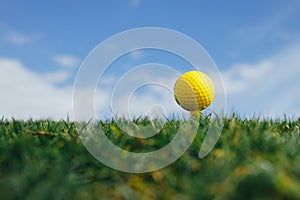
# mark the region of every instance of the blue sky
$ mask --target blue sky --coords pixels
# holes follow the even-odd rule
[[[214,60],[224,78],[224,82],[227,93],[227,110],[235,109],[243,115],[251,115],[251,113],[261,113],[272,116],[280,116],[284,113],[299,116],[300,106],[296,103],[300,96],[296,94],[299,87],[300,64],[298,56],[300,52],[300,1],[222,1],[152,1],[148,0],[100,1],[27,1],[1,0],[0,13],[0,62],[1,94],[6,97],[0,101],[0,115],[27,117],[50,117],[57,118],[64,117],[72,112],[72,100],[71,91],[76,73],[82,61],[95,46],[112,35],[129,29],[148,26],[169,28],[183,33],[193,38],[205,48]],[[129,58],[132,65],[151,61],[145,52],[142,56]],[[169,57],[162,55],[159,60],[167,59],[170,65],[176,62]],[[99,99],[106,99],[110,96],[100,92]],[[287,72],[287,76],[278,76]],[[15,79],[22,80],[19,84]]]

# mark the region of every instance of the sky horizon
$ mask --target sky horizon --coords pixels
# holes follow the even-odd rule
[[[254,1],[250,2],[228,1],[224,2],[212,1],[162,1],[133,0],[119,1],[96,1],[88,3],[84,1],[59,1],[43,2],[32,0],[26,2],[2,0],[0,8],[0,116],[7,118],[27,119],[31,117],[35,119],[44,118],[61,119],[73,115],[72,100],[73,87],[76,75],[83,61],[96,46],[108,38],[121,32],[136,28],[151,27],[160,27],[174,30],[182,33],[192,38],[206,50],[213,60],[221,73],[227,98],[226,109],[228,115],[234,111],[243,116],[281,117],[285,114],[289,117],[300,117],[299,93],[300,79],[300,24],[299,1]],[[191,69],[187,62],[165,52],[146,50],[133,52],[117,60],[108,71],[104,81],[110,84],[107,88],[100,89],[95,96],[100,119],[111,116],[108,109],[111,105],[110,101],[112,88],[127,70],[132,69],[136,66],[148,63],[160,63],[168,65],[182,73]],[[131,106],[135,114],[147,111],[149,106],[159,103],[165,106],[164,112],[169,113],[181,111],[172,96],[172,92],[168,92],[164,95],[159,95],[164,92],[157,87],[148,90],[140,90],[131,98],[133,102]],[[151,76],[155,78],[167,80],[167,84],[172,85],[178,76],[162,72],[161,76]],[[144,74],[138,72],[137,77],[148,79]],[[138,102],[145,102],[141,106]]]

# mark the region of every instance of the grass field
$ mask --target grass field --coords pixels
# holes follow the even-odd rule
[[[171,165],[161,170],[142,174],[133,174],[120,172],[106,167],[90,155],[82,144],[76,132],[76,123],[72,122],[43,120],[44,121],[32,121],[0,120],[0,199],[156,199],[278,199],[300,199],[300,120],[272,120],[242,119],[233,115],[226,118],[223,131],[213,151],[204,159],[198,159],[198,152],[210,119],[206,118],[200,119],[200,127],[193,143],[183,156]],[[150,139],[139,139],[131,138],[121,133],[116,134],[114,121],[100,121],[99,123],[108,137],[115,143],[132,151],[139,151],[139,149],[153,150],[162,147],[170,141],[176,132],[178,121],[172,120],[168,122],[158,135]],[[139,119],[136,123],[148,123],[147,119]]]

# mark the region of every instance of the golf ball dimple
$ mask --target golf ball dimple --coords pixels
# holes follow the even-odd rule
[[[208,107],[212,102],[214,98],[214,86],[212,81],[209,77],[209,76],[202,72],[198,71],[190,71],[185,73],[177,79],[174,89],[174,95],[177,102],[183,109],[190,111],[200,111]]]

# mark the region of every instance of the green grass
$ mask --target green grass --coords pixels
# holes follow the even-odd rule
[[[44,121],[32,121],[0,120],[0,199],[300,199],[300,119],[292,121],[288,120],[272,120],[242,119],[233,115],[226,118],[223,131],[213,151],[205,158],[200,160],[197,156],[204,137],[204,133],[210,121],[208,117],[200,120],[200,128],[193,143],[183,156],[171,165],[159,171],[141,174],[124,173],[108,168],[92,157],[83,146],[76,132],[76,123],[72,122],[43,120]],[[134,151],[149,151],[160,148],[172,140],[178,126],[178,121],[170,120],[158,134],[150,139],[137,139],[126,136],[122,131],[116,131],[114,121],[103,121],[99,123],[110,140],[124,148]],[[138,119],[136,123],[149,123],[148,119]]]

